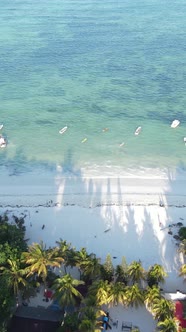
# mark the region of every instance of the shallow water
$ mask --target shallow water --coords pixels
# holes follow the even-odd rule
[[[65,172],[79,169],[97,174],[121,174],[125,169],[152,168],[162,169],[177,168],[185,170],[186,160],[186,147],[182,139],[186,134],[186,61],[185,52],[186,46],[185,35],[186,29],[184,0],[168,1],[139,1],[121,0],[117,1],[71,0],[35,1],[8,0],[1,3],[0,20],[0,55],[1,59],[0,74],[1,87],[0,92],[0,123],[5,124],[2,133],[8,140],[8,147],[0,152],[0,165],[21,171],[27,171],[39,167],[55,169],[60,164]],[[170,125],[175,118],[181,121],[179,128],[171,129]],[[138,125],[143,127],[139,137],[133,134]],[[59,130],[65,126],[69,127],[63,135],[59,135]],[[80,143],[84,138],[88,138],[85,143]],[[108,128],[108,131],[103,132],[103,128]]]

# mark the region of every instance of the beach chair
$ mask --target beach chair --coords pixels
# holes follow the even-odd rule
[[[123,321],[122,324],[121,331],[130,332],[132,329],[132,323],[130,322]]]

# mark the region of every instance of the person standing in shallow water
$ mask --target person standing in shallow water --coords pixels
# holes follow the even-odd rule
[[[45,228],[45,225],[43,223],[42,230]]]

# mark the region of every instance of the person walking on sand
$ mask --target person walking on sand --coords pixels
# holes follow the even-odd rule
[[[108,328],[111,329],[112,329],[112,328],[109,323],[110,316],[108,311],[107,313],[106,311],[106,314],[103,318],[103,326],[105,330],[108,330]]]

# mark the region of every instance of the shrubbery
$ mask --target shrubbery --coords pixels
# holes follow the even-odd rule
[[[186,227],[181,227],[178,232],[179,236],[181,241],[185,239],[186,239]]]

